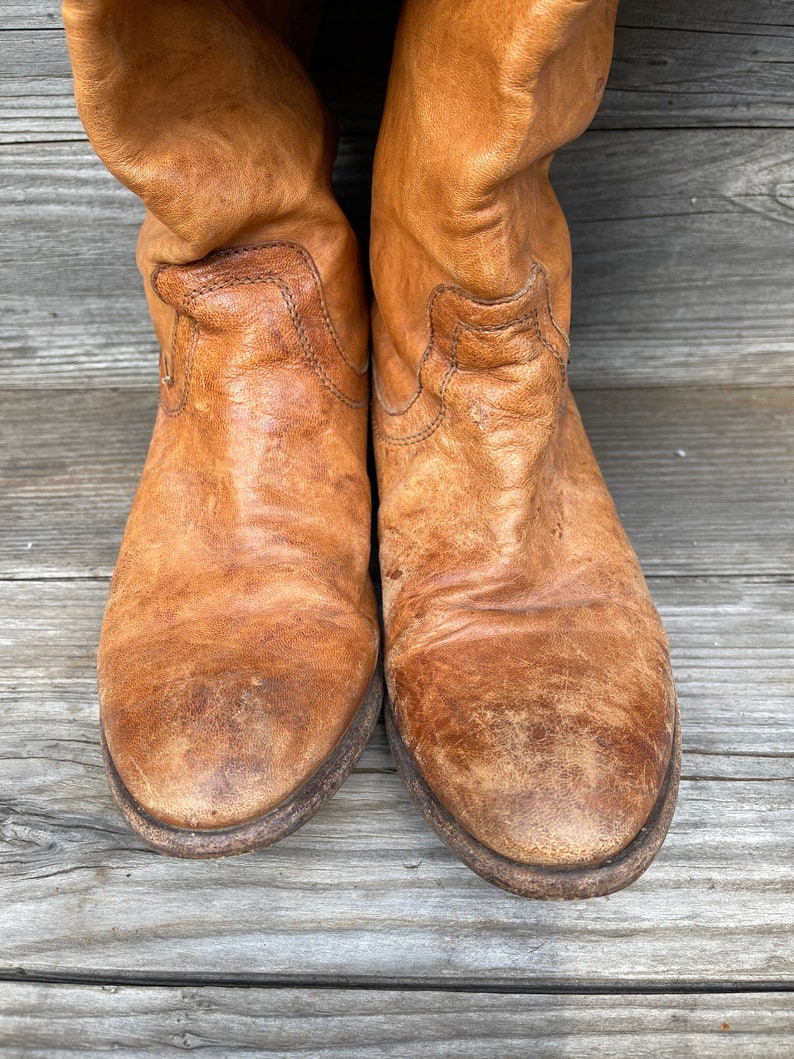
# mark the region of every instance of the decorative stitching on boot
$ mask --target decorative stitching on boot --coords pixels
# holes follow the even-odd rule
[[[216,251],[203,260],[209,260],[220,257],[229,257],[257,251],[278,248],[291,249],[299,254],[311,275],[317,293],[323,319],[329,331],[337,351],[342,360],[358,375],[365,375],[369,366],[369,357],[362,368],[358,368],[355,364],[350,361],[341,343],[329,312],[325,298],[323,283],[316,265],[309,251],[300,244],[284,240],[282,241],[273,241]]]
[[[289,286],[279,277],[274,274],[263,274],[220,281],[200,287],[188,293],[183,299],[185,303],[192,302],[201,296],[221,289],[258,284],[273,284],[281,294],[291,318],[302,350],[312,368],[325,386],[337,399],[354,409],[363,407],[367,404],[368,397],[357,400],[346,395],[333,381],[323,368],[315,352],[310,339],[300,320],[300,314]]]
[[[387,434],[373,421],[372,425],[373,433],[386,443],[396,445],[406,445],[423,441],[430,437],[441,424],[446,414],[446,391],[458,368],[457,355],[457,347],[461,328],[457,327],[453,335],[450,353],[450,363],[442,379],[439,389],[440,408],[436,416],[424,428],[412,434],[401,437]],[[405,412],[392,412],[385,408],[386,414],[398,416]],[[408,407],[413,404],[421,392],[421,388],[411,401]]]
[[[198,325],[189,315],[190,306],[197,298],[217,290],[262,283],[271,283],[279,290],[291,319],[302,351],[309,365],[325,387],[335,398],[352,409],[364,408],[368,402],[368,396],[358,399],[348,396],[333,380],[324,369],[301,319],[301,315],[290,286],[282,277],[271,271],[261,271],[248,276],[237,276],[204,284],[189,291],[182,296],[182,304],[193,328],[185,361],[185,388],[177,406],[169,406],[162,396],[159,403],[166,414],[174,417],[180,414],[188,400],[193,369],[194,355],[200,331]],[[311,255],[298,244],[287,242],[274,242],[218,251],[201,260],[207,263],[220,257],[240,256],[258,250],[273,248],[287,248],[298,253],[310,274],[326,329],[341,360],[358,378],[364,378],[369,364],[360,369],[351,363],[343,350],[326,305],[320,277]],[[166,266],[156,269],[151,278],[152,285],[159,296],[158,280],[161,273],[170,268],[185,268],[190,266]],[[175,343],[178,322],[181,314],[177,313],[169,359],[175,363]]]
[[[458,369],[457,352],[460,336],[463,332],[484,333],[495,333],[516,327],[531,320],[533,337],[549,352],[553,355],[558,364],[563,383],[566,377],[566,365],[564,360],[549,342],[542,335],[538,321],[537,310],[533,309],[523,316],[502,324],[486,325],[475,325],[459,322],[455,325],[450,346],[450,364],[443,377],[439,389],[440,408],[436,416],[422,428],[412,434],[403,436],[388,434],[373,420],[372,426],[374,434],[386,444],[403,445],[422,442],[431,436],[444,420],[447,411],[446,396],[449,385]],[[427,359],[435,347],[432,343],[426,351],[420,363],[418,385],[417,391],[406,406],[399,410],[390,410],[379,400],[380,409],[386,414],[395,418],[404,415],[416,401],[424,390],[422,370]],[[537,358],[537,354],[526,362],[530,363]],[[375,381],[376,398],[379,398]]]
[[[477,305],[492,309],[510,305],[524,298],[536,287],[539,276],[542,280],[545,296],[544,310],[551,324],[563,342],[567,351],[570,347],[568,336],[555,319],[550,303],[548,273],[540,263],[534,262],[525,286],[519,292],[504,299],[490,300],[467,295],[460,287],[452,284],[438,285],[430,294],[426,307],[429,324],[429,341],[417,368],[417,388],[407,403],[398,409],[389,408],[384,400],[378,384],[377,374],[373,376],[373,433],[386,444],[401,445],[423,442],[440,426],[446,414],[446,392],[458,368],[457,351],[460,334],[464,331],[493,333],[510,329],[531,320],[533,336],[557,361],[563,383],[567,375],[566,360],[541,332],[537,307],[530,310],[522,316],[499,324],[471,324],[457,320],[450,341],[450,364],[442,379],[439,389],[440,408],[435,417],[414,433],[400,437],[386,432],[375,422],[377,411],[394,418],[404,416],[425,391],[424,372],[427,361],[436,348],[436,301],[445,293],[466,306]]]

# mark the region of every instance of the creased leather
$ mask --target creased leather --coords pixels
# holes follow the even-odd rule
[[[474,840],[518,863],[558,868],[595,866],[616,855],[638,834],[657,800],[670,759],[676,708],[666,639],[640,570],[595,462],[567,384],[570,251],[564,220],[547,179],[552,152],[584,128],[595,110],[608,70],[615,3],[553,1],[490,5],[470,0],[408,1],[402,15],[376,162],[373,192],[374,382],[373,424],[380,499],[379,529],[384,601],[387,682],[399,734],[434,795]]]
[[[98,661],[101,720],[112,764],[135,803],[162,824],[201,831],[232,827],[261,817],[308,781],[339,744],[365,701],[376,665],[380,632],[368,570],[371,502],[366,467],[368,404],[368,324],[360,266],[352,234],[329,190],[333,143],[326,116],[298,62],[266,19],[273,4],[241,5],[211,1],[128,4],[71,0],[63,6],[81,115],[99,156],[148,206],[137,253],[160,345],[160,405],[148,456],[123,539],[102,629]]]

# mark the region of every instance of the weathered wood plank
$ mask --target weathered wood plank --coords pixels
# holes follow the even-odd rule
[[[227,864],[175,863],[140,848],[100,792],[105,783],[98,769],[73,794],[73,801],[95,802],[94,814],[51,808],[48,814],[32,814],[15,801],[3,822],[3,936],[2,969],[104,975],[123,971],[186,980],[217,977],[266,982],[301,977],[424,979],[498,987],[517,982],[556,990],[570,986],[694,987],[701,981],[791,983],[792,967],[792,781],[684,781],[677,822],[660,859],[641,881],[619,895],[572,907],[547,904],[530,905],[490,889],[450,855],[422,825],[394,775],[354,774],[340,794],[303,830],[267,852]]]
[[[52,29],[22,29],[3,32],[0,41],[4,56],[3,76],[0,80],[0,143],[29,142],[45,142],[86,138],[74,104],[71,67],[62,26]]]
[[[597,128],[632,128],[701,126],[794,126],[794,96],[792,76],[794,72],[794,12],[787,0],[761,0],[749,4],[741,0],[689,0],[681,4],[660,3],[656,0],[620,0],[614,58],[604,100],[594,123]]]
[[[614,59],[605,97],[595,123],[600,128],[736,126],[791,127],[794,122],[791,45],[794,40],[794,17],[786,0],[762,0],[749,6],[745,0],[701,0],[688,4],[661,5],[653,0],[623,0],[619,8]],[[70,72],[57,5],[41,0],[37,3],[13,2],[3,6],[0,19],[4,48],[12,57],[0,87],[0,141],[71,139],[83,135],[71,98]],[[311,72],[337,115],[342,131],[348,135],[375,134],[380,120],[399,0],[383,0],[379,5],[363,5],[357,0],[338,0],[327,7]]]
[[[285,976],[353,976],[569,988],[571,984],[652,986],[666,983],[791,981],[794,972],[794,768],[790,751],[793,586],[661,579],[651,584],[670,632],[684,720],[685,765],[680,803],[668,841],[656,863],[636,885],[613,897],[568,906],[528,903],[493,890],[457,862],[420,820],[395,774],[379,734],[361,765],[336,797],[304,829],[262,854],[213,863],[180,862],[149,852],[125,828],[106,789],[98,743],[92,657],[105,591],[103,582],[0,582],[4,640],[0,663],[3,788],[0,798],[0,971],[211,976],[267,981]]]
[[[510,1059],[530,1047],[532,1056],[586,1056],[590,1059],[689,1056],[705,1059],[790,1058],[794,1021],[794,997],[789,993],[650,997],[548,996],[366,990],[113,987],[1,983],[0,988],[0,1037],[6,1059],[106,1055],[137,1057],[181,1055],[195,1049],[208,1058],[255,1054],[263,1059],[305,1056],[380,1059]]]
[[[0,557],[0,576],[107,576],[112,570],[130,506],[146,453],[156,412],[157,384],[155,379],[151,390],[17,391],[0,398]]]
[[[60,27],[61,20],[60,13],[60,4],[55,0],[4,0],[0,14],[0,31],[15,29],[50,29],[55,26]]]
[[[794,141],[789,133],[711,130],[694,132],[592,132],[564,150],[551,174],[570,225],[574,257],[572,377],[585,385],[669,385],[684,381],[753,383],[780,382],[792,377],[794,346],[791,339],[794,316],[794,257],[791,253],[794,218]]]
[[[144,210],[138,200],[108,174],[87,143],[0,149],[0,204],[8,240],[0,251],[0,274],[3,278],[4,298],[0,313],[1,382],[5,384],[44,385],[76,379],[83,385],[122,385],[155,376],[157,358],[141,280],[135,265],[135,245]]]
[[[708,388],[702,390],[649,388],[639,390],[579,391],[578,398],[597,456],[646,573],[656,575],[719,575],[772,576],[794,574],[794,492],[787,484],[794,472],[794,390]],[[0,577],[108,576],[111,572],[155,418],[155,380],[149,390],[11,391],[0,397]]]
[[[794,383],[794,256],[791,251],[793,209],[794,151],[789,135],[769,130],[709,131],[591,133],[562,153],[554,168],[555,184],[569,216],[575,254],[572,378],[581,386]],[[7,146],[0,151],[0,206],[6,223],[0,261],[5,293],[0,320],[0,385],[68,385],[127,386],[153,377],[157,358],[133,251],[143,210],[136,199],[113,181],[85,143]],[[336,178],[341,197],[360,230],[366,229],[368,147],[347,140],[342,145]]]
[[[794,454],[794,393],[781,388],[767,404],[767,390],[707,388],[696,392],[675,387],[626,391],[581,390],[578,398],[588,432],[606,479],[647,574],[791,574],[794,570],[794,492],[789,485]]]

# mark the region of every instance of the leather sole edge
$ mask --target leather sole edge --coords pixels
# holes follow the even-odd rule
[[[657,800],[643,828],[623,850],[602,864],[584,868],[558,869],[529,865],[514,861],[483,845],[461,826],[442,804],[427,783],[398,732],[390,699],[387,695],[384,707],[387,736],[398,772],[412,800],[430,826],[459,859],[478,875],[497,887],[519,896],[543,900],[575,900],[609,895],[631,884],[648,868],[664,842],[676,807],[680,775],[681,753],[680,711],[676,700],[675,721],[670,760]]]
[[[352,771],[367,745],[376,725],[383,701],[383,678],[380,656],[364,701],[342,738],[317,771],[284,801],[260,817],[231,827],[216,830],[184,829],[160,821],[137,803],[125,786],[115,767],[101,727],[101,744],[106,773],[110,789],[128,826],[155,850],[180,858],[201,859],[228,857],[263,849],[288,836],[309,820],[339,788]]]

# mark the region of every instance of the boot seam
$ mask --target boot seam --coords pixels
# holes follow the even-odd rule
[[[516,303],[528,295],[540,277],[543,282],[545,298],[545,311],[553,328],[564,343],[566,354],[570,349],[570,342],[567,334],[557,321],[551,308],[549,276],[544,266],[536,260],[532,266],[526,283],[517,293],[500,299],[487,299],[467,294],[460,286],[452,284],[440,284],[431,291],[426,303],[429,336],[428,343],[417,367],[417,386],[409,401],[400,409],[391,409],[386,405],[379,387],[377,373],[373,371],[373,433],[386,444],[401,445],[423,442],[437,430],[446,415],[446,393],[452,378],[458,369],[457,350],[460,333],[466,329],[476,332],[493,332],[503,331],[532,319],[535,339],[558,361],[563,384],[568,376],[566,358],[544,337],[539,324],[537,306],[522,316],[500,324],[471,324],[466,321],[457,321],[452,335],[450,349],[450,366],[444,374],[439,391],[441,406],[435,417],[420,430],[403,437],[387,433],[377,424],[375,417],[378,411],[395,418],[406,414],[421,396],[425,389],[422,374],[426,363],[436,348],[436,302],[444,294],[448,294],[458,302],[470,307],[496,308]]]
[[[373,431],[382,442],[393,445],[405,445],[425,441],[438,429],[446,415],[446,392],[459,367],[457,353],[460,336],[464,331],[479,333],[495,333],[519,326],[531,320],[534,338],[557,360],[563,382],[565,381],[567,370],[564,359],[544,337],[539,326],[537,309],[533,309],[522,316],[501,324],[491,324],[473,325],[466,322],[456,322],[450,347],[450,364],[442,379],[439,391],[440,408],[436,416],[421,429],[412,434],[401,437],[389,434],[373,421]],[[421,371],[435,348],[435,334],[431,325],[430,341],[418,368],[418,385],[416,391],[406,406],[399,410],[390,410],[384,403],[378,391],[376,378],[374,384],[374,399],[385,414],[395,418],[405,415],[425,390]]]
[[[182,305],[186,310],[200,296],[218,290],[262,283],[272,283],[279,291],[292,321],[300,347],[311,369],[328,391],[343,404],[355,410],[364,408],[368,402],[367,396],[357,400],[348,396],[330,378],[317,357],[310,338],[300,319],[300,313],[289,285],[280,277],[273,273],[238,277],[207,283],[188,292],[182,297]],[[186,312],[185,317],[191,321],[192,332],[185,360],[185,388],[178,405],[170,407],[161,396],[160,404],[166,414],[175,418],[183,411],[189,397],[194,364],[194,356],[200,330],[196,321]],[[346,366],[360,378],[364,375],[359,374],[341,353],[338,341],[324,312],[324,318],[337,352]],[[174,361],[174,347],[177,331],[178,318],[172,335],[172,348],[169,360]]]
[[[293,250],[299,254],[311,275],[318,294],[322,316],[338,353],[340,357],[348,367],[358,375],[362,376],[366,374],[369,366],[369,357],[363,367],[359,368],[349,360],[338,335],[326,303],[322,280],[313,257],[305,247],[298,243],[287,240],[275,240],[258,244],[254,244],[215,251],[202,260],[206,260],[219,257],[231,257],[255,251],[276,248],[284,248]]]
[[[200,330],[197,323],[188,316],[177,311],[172,334],[171,345],[169,357],[172,366],[175,362],[174,358],[179,319],[183,318],[189,321],[191,328],[191,333],[185,357],[185,380],[183,392],[178,403],[173,406],[169,405],[162,394],[158,403],[165,414],[172,418],[178,417],[186,406],[190,394],[194,363],[194,357]]]

